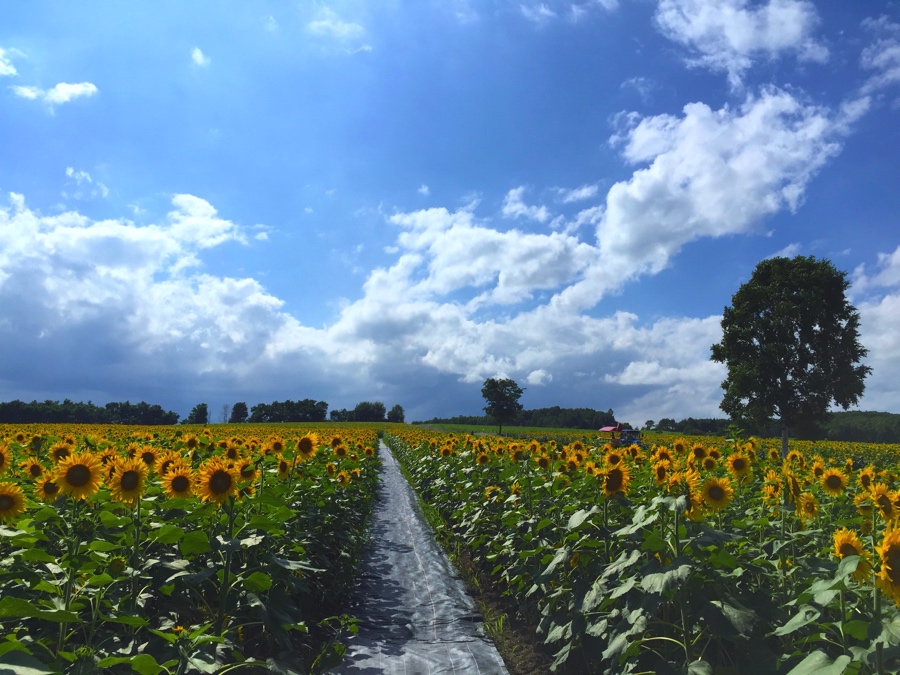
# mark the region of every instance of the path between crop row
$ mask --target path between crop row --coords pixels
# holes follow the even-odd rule
[[[350,636],[344,662],[330,672],[374,675],[384,673],[440,675],[444,673],[498,675],[508,672],[494,645],[483,633],[482,619],[464,585],[434,538],[433,532],[422,515],[414,492],[403,477],[390,450],[382,444],[380,452],[383,464],[382,481],[373,519],[371,539],[362,561],[360,575],[349,612],[360,620],[358,636]]]

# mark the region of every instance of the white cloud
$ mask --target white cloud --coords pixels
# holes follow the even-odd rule
[[[266,31],[276,33],[279,29],[279,25],[276,19],[271,14],[263,18],[263,27]]]
[[[544,3],[533,5],[520,5],[520,11],[525,18],[536,23],[540,23],[556,17],[556,12],[551,9]]]
[[[307,28],[311,33],[345,42],[359,39],[365,35],[365,28],[359,24],[345,21],[332,9],[323,7],[312,21],[307,24]]]
[[[714,110],[699,102],[685,106],[681,117],[670,115],[643,117],[632,114],[620,118],[621,129],[611,140],[629,163],[642,165],[629,180],[614,184],[607,194],[605,211],[597,229],[599,253],[597,263],[585,272],[585,278],[559,294],[553,301],[591,308],[606,292],[639,275],[662,271],[684,244],[699,238],[758,232],[764,218],[781,210],[799,208],[806,186],[819,169],[840,151],[842,138],[848,130],[846,110],[835,112],[798,102],[790,93],[768,88],[756,96],[748,96],[741,107]]]
[[[16,86],[12,88],[16,95],[32,100],[40,99],[52,106],[65,103],[80,97],[89,97],[94,95],[99,91],[93,83],[87,82],[79,83],[60,83],[46,91],[34,86]]]
[[[865,48],[861,56],[861,64],[863,68],[876,72],[866,82],[863,87],[863,93],[872,93],[889,86],[900,83],[900,23],[893,22],[883,16],[877,19],[869,19],[863,22],[863,27],[876,34],[877,38],[873,43]]]
[[[559,200],[563,203],[571,203],[577,201],[581,201],[594,198],[598,193],[600,187],[596,184],[587,184],[580,187],[572,189],[565,189],[559,188],[557,192],[559,196]]]
[[[657,25],[666,37],[685,46],[693,52],[689,64],[726,72],[732,87],[741,87],[743,75],[758,57],[773,59],[785,52],[793,52],[801,61],[824,62],[828,59],[828,49],[812,35],[819,21],[815,6],[807,0],[771,0],[755,7],[747,0],[660,0],[655,18]]]
[[[65,174],[69,181],[70,187],[74,187],[75,191],[72,193],[64,192],[62,196],[77,199],[100,197],[106,198],[109,194],[109,189],[105,184],[99,181],[95,182],[89,173],[83,170],[76,170],[72,167],[66,167]]]
[[[621,82],[620,89],[634,89],[638,94],[643,102],[646,103],[650,101],[653,91],[657,89],[657,85],[652,79],[644,77],[633,77]]]
[[[425,184],[423,184],[418,188],[417,192],[422,195],[424,196],[428,196],[430,192],[429,186]]]
[[[778,251],[767,256],[767,258],[771,258],[782,257],[791,258],[799,255],[802,249],[802,245],[796,242],[788,245]]]
[[[526,189],[523,185],[509,191],[505,197],[502,209],[502,213],[505,217],[512,218],[518,218],[522,217],[544,223],[550,219],[550,213],[546,206],[529,206],[525,204],[522,198]]]
[[[211,63],[211,59],[205,55],[199,47],[194,47],[191,53],[191,58],[193,63],[197,66],[202,67],[206,67]]]
[[[0,48],[0,77],[5,76],[13,76],[17,75],[17,71],[9,59],[8,52],[1,47]]]

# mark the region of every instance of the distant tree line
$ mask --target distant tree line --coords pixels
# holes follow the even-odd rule
[[[378,422],[385,421],[399,423],[405,422],[405,413],[403,408],[398,404],[392,407],[388,412],[384,403],[365,401],[360,403],[352,410],[343,409],[331,411],[330,416],[331,421],[346,422]]]
[[[792,431],[792,437],[804,440],[826,440],[856,442],[889,443],[900,443],[900,414],[881,412],[855,411],[829,412],[823,421],[815,422],[797,423]],[[693,435],[724,435],[732,420],[728,419],[705,419],[687,418],[678,422],[669,418],[664,418],[656,423],[649,419],[644,428]],[[773,420],[765,425],[749,425],[743,430],[746,434],[769,438],[776,437],[780,435],[780,421]]]
[[[612,409],[603,412],[587,408],[562,408],[558,406],[528,410],[520,410],[513,421],[506,423],[512,426],[542,427],[549,428],[596,429],[617,423]],[[456,416],[449,418],[435,418],[423,423],[440,424],[490,425],[495,422],[491,416]]]
[[[46,423],[107,424],[153,425],[172,425],[178,422],[179,417],[177,413],[164,410],[161,406],[144,402],[133,404],[128,401],[107,403],[104,407],[95,406],[92,402],[82,403],[66,399],[61,402],[48,400],[42,402],[34,401],[28,403],[18,400],[7,402],[0,402],[0,423],[13,424]]]

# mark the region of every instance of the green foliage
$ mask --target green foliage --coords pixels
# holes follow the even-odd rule
[[[513,380],[508,378],[502,379],[490,378],[485,381],[482,390],[482,395],[488,405],[484,407],[485,412],[497,422],[501,434],[503,424],[514,420],[523,407],[519,400],[524,390]]]
[[[358,422],[380,422],[385,421],[386,411],[385,403],[379,402],[371,402],[365,401],[357,404],[352,413],[352,420]]]
[[[402,406],[396,403],[387,414],[387,421],[394,423],[405,423],[405,414],[404,410]]]
[[[798,256],[791,259],[779,257],[759,262],[751,278],[732,298],[732,306],[725,308],[722,321],[723,339],[712,347],[711,360],[727,364],[728,374],[722,385],[725,392],[720,408],[734,418],[762,425],[774,417],[780,418],[784,428],[809,420],[823,419],[832,403],[847,408],[858,401],[864,390],[864,380],[871,368],[858,363],[867,353],[858,340],[859,314],[844,296],[849,283],[844,272],[838,271],[830,261]]]
[[[227,423],[243,423],[247,422],[249,414],[246,402],[236,402],[232,408],[230,417]]]
[[[178,422],[179,414],[164,410],[161,406],[144,402],[132,404],[128,401],[107,403],[102,409],[89,401],[84,403],[66,399],[62,402],[48,400],[41,402],[33,401],[28,403],[18,400],[0,403],[0,423],[18,424],[33,423],[127,424],[132,425],[172,425]]]
[[[186,418],[182,422],[182,424],[192,424],[205,425],[209,423],[208,406],[206,403],[200,403],[194,407]]]
[[[252,423],[274,423],[319,422],[326,420],[328,405],[325,401],[316,401],[312,399],[306,399],[299,401],[289,400],[282,402],[276,401],[270,404],[260,403],[252,407],[248,421]]]

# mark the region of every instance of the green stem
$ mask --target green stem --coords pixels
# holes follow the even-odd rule
[[[229,594],[230,572],[233,554],[231,548],[231,542],[233,538],[234,518],[234,508],[235,500],[233,496],[229,497],[228,516],[228,548],[226,551],[223,572],[222,584],[220,588],[220,599],[216,622],[216,633],[221,633],[223,626],[228,594]]]

